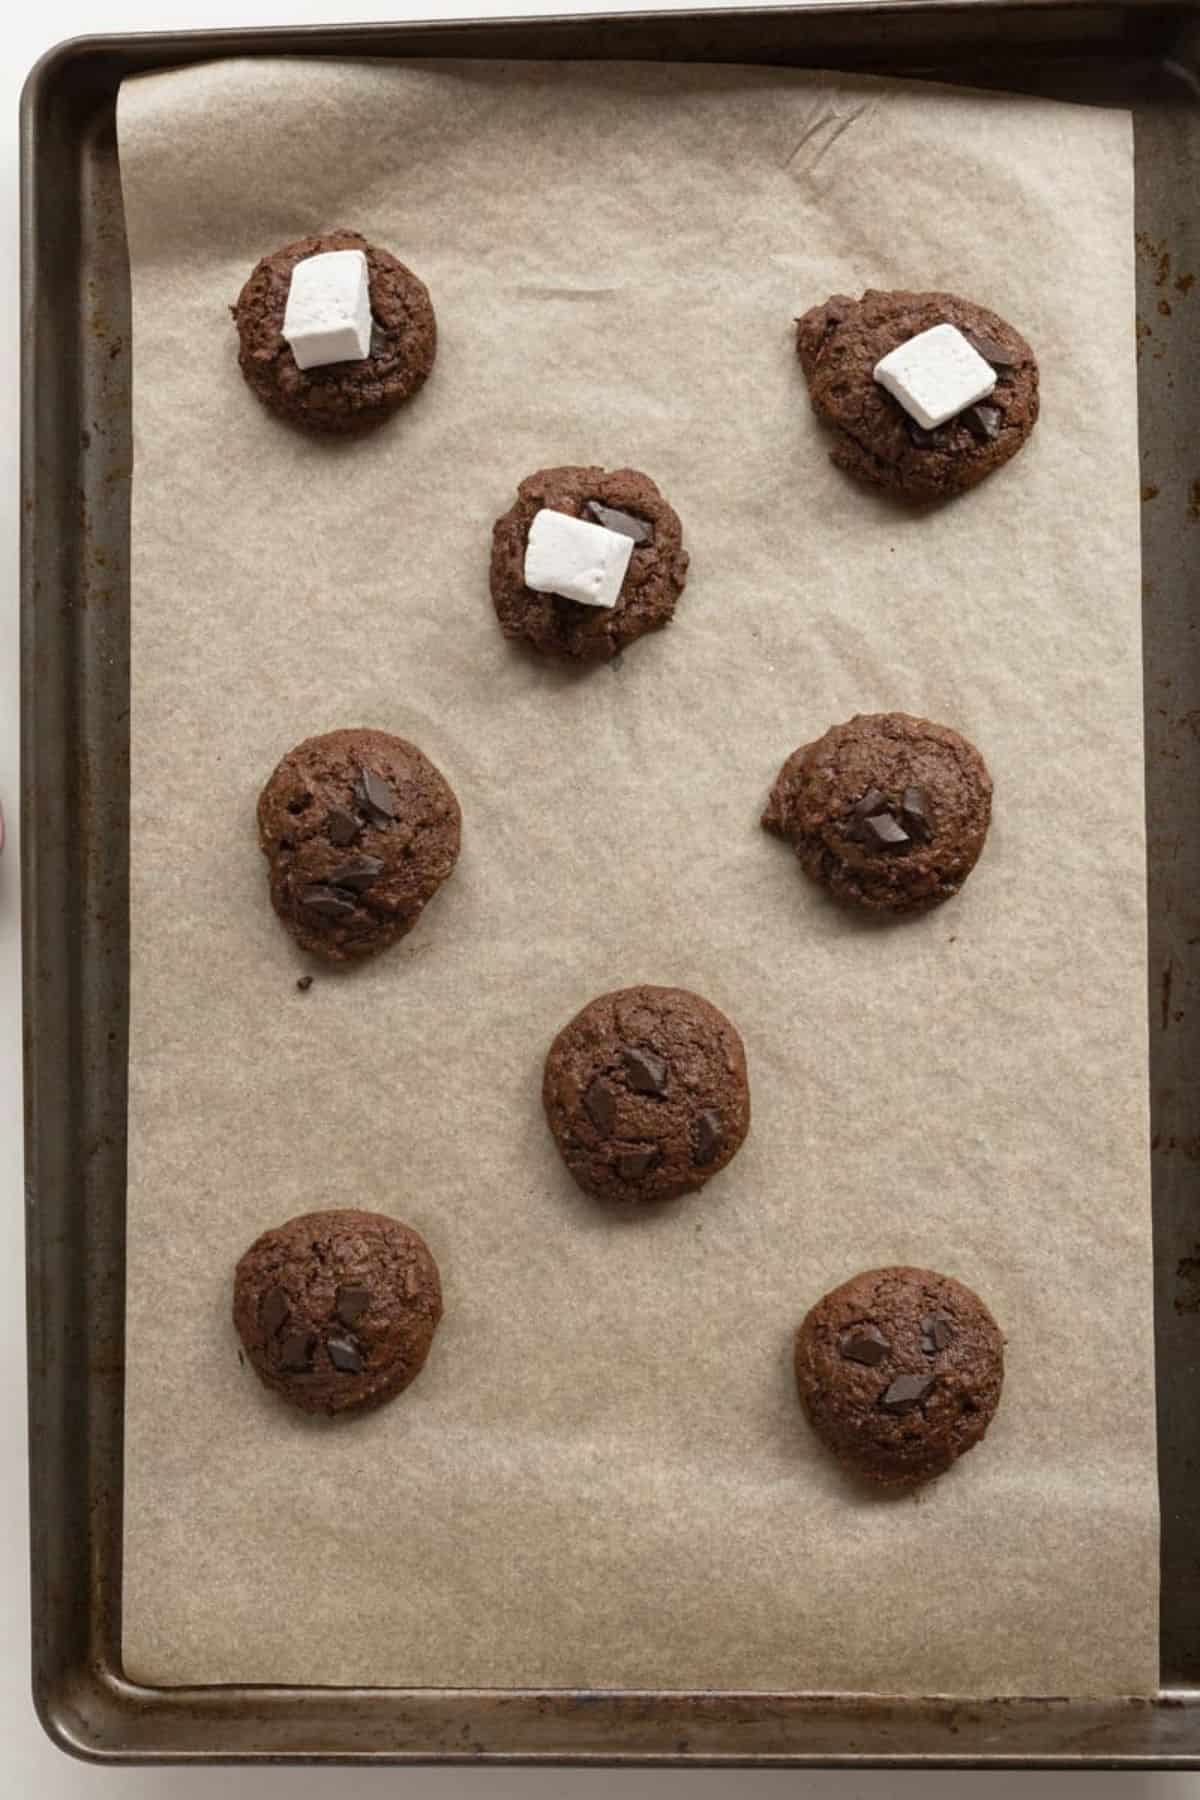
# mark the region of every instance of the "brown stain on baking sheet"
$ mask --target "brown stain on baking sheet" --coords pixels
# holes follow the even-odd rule
[[[1189,518],[1193,520],[1200,520],[1200,478],[1192,480],[1189,486],[1187,510]]]
[[[1169,1154],[1179,1152],[1188,1160],[1194,1162],[1200,1161],[1200,1137],[1193,1136],[1180,1139],[1172,1135],[1163,1143],[1160,1135],[1156,1135],[1151,1141],[1151,1150]],[[1195,1247],[1200,1251],[1200,1246]]]
[[[1152,267],[1154,286],[1163,290],[1171,282],[1172,268],[1172,255],[1166,240],[1155,240],[1147,232],[1138,232],[1135,237],[1136,250],[1140,259]],[[1172,285],[1175,292],[1185,298],[1189,296],[1197,278],[1192,271],[1183,271],[1175,275]],[[1153,334],[1148,323],[1137,320],[1137,336],[1139,357],[1143,342]],[[1165,318],[1173,317],[1172,303],[1164,294],[1156,303],[1157,314]],[[1165,348],[1158,348],[1153,352],[1155,360],[1161,360],[1165,354]]]
[[[1162,975],[1161,1000],[1162,1030],[1166,1030],[1169,1023],[1171,994],[1173,979],[1173,957],[1169,961]]]
[[[1136,233],[1135,242],[1138,253],[1144,260],[1155,265],[1155,286],[1164,286],[1170,277],[1171,257],[1165,240],[1156,241],[1145,231]]]
[[[1200,1254],[1194,1254],[1181,1258],[1177,1264],[1176,1277],[1183,1289],[1174,1299],[1174,1309],[1181,1314],[1200,1313]],[[1195,1245],[1194,1252],[1200,1252],[1200,1245]]]
[[[1141,488],[1141,498],[1143,503],[1151,501],[1159,496],[1160,490],[1156,484],[1148,483]]]

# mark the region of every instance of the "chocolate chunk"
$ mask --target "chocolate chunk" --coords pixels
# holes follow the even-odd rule
[[[276,1335],[291,1313],[290,1300],[284,1288],[278,1285],[268,1290],[259,1307],[259,1320],[265,1331],[272,1336]]]
[[[963,331],[963,335],[980,356],[996,370],[1013,368],[1019,359],[996,340],[982,333]]]
[[[955,1334],[951,1322],[943,1316],[931,1315],[921,1320],[922,1338],[922,1349],[927,1354],[935,1354],[947,1348],[954,1339]]]
[[[881,1331],[875,1325],[867,1324],[852,1329],[841,1337],[839,1348],[842,1357],[867,1366],[876,1366],[888,1352],[890,1344]]]
[[[953,434],[953,421],[948,421],[933,429],[924,428],[910,416],[906,416],[906,422],[909,435],[915,446],[925,449],[945,449],[951,445]]]
[[[297,979],[296,986],[300,992],[307,992],[311,987],[313,983],[313,979],[312,975],[305,975]]]
[[[933,829],[928,797],[922,788],[910,785],[904,791],[900,811],[900,817],[909,834],[917,841],[928,841],[932,835]]]
[[[326,834],[330,842],[337,847],[345,847],[354,841],[360,830],[359,822],[352,812],[340,807],[335,807],[330,809],[327,815],[325,825]]]
[[[859,839],[873,849],[891,850],[902,849],[912,843],[909,835],[889,811],[861,821],[857,831]]]
[[[358,1345],[351,1338],[330,1338],[327,1342],[326,1346],[329,1357],[335,1368],[342,1372],[358,1374],[362,1371],[364,1364]]]
[[[861,797],[852,810],[851,817],[857,821],[877,814],[886,809],[886,802],[882,793],[876,788],[872,787]]]
[[[635,1180],[647,1173],[658,1162],[658,1152],[654,1150],[640,1150],[620,1154],[617,1164],[619,1176],[625,1180]]]
[[[363,766],[360,771],[355,790],[357,800],[367,813],[370,823],[382,828],[390,824],[396,815],[397,804],[396,797],[389,783],[373,769]]]
[[[882,793],[876,788],[872,787],[860,798],[851,811],[848,834],[853,840],[878,849],[880,842],[880,831],[887,832],[890,825],[895,823],[895,813]],[[876,820],[885,819],[888,823],[876,830]]]
[[[588,519],[609,530],[632,539],[636,545],[653,541],[654,529],[650,523],[620,510],[609,507],[596,500],[589,500],[584,503],[583,512]]]
[[[310,1372],[317,1339],[313,1333],[302,1331],[292,1331],[285,1336],[280,1346],[280,1365],[283,1370],[294,1373]]]
[[[616,1096],[614,1090],[599,1077],[595,1077],[586,1091],[583,1100],[584,1108],[598,1131],[606,1136],[612,1131],[616,1116]]]
[[[976,403],[967,409],[959,416],[977,440],[981,442],[993,441],[998,437],[1002,419],[1002,414],[998,408],[984,403]]]
[[[373,358],[386,354],[391,350],[392,336],[378,325],[377,321],[372,316],[369,356]]]
[[[366,1287],[355,1285],[338,1286],[335,1302],[335,1313],[340,1322],[347,1326],[353,1326],[366,1311],[370,1303],[370,1293]]]
[[[357,893],[363,892],[371,886],[383,870],[384,864],[380,858],[368,855],[362,855],[337,867],[329,873],[328,880],[333,886],[350,890]]]
[[[903,1414],[916,1408],[929,1394],[935,1385],[936,1377],[908,1374],[896,1376],[881,1397],[879,1403],[883,1410],[896,1414]]]
[[[668,1076],[668,1065],[662,1058],[647,1050],[626,1047],[621,1053],[629,1086],[637,1093],[662,1095],[666,1088]]]
[[[356,910],[354,902],[336,889],[326,885],[316,884],[308,887],[301,894],[301,902],[306,909],[322,917],[333,919],[351,917]]]
[[[705,1167],[714,1160],[723,1142],[723,1130],[721,1115],[713,1109],[706,1109],[699,1114],[695,1128],[695,1146],[693,1160],[696,1166]]]

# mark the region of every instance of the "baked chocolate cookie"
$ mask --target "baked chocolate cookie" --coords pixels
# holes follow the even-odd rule
[[[280,919],[304,949],[335,963],[364,957],[384,949],[412,929],[429,899],[453,870],[460,848],[461,812],[453,790],[433,764],[410,742],[373,729],[346,729],[308,738],[283,756],[260,795],[257,812],[260,847],[268,860],[271,901]]]
[[[689,558],[682,546],[682,529],[678,516],[649,477],[631,468],[607,472],[599,467],[562,467],[540,470],[521,482],[515,504],[494,524],[490,576],[492,600],[505,638],[527,640],[537,651],[582,663],[608,660],[639,637],[670,622],[686,580]],[[631,539],[633,547],[615,606],[605,607],[533,589],[525,584],[527,542],[534,519],[543,509],[563,513]]]
[[[424,1366],[443,1309],[438,1268],[423,1238],[411,1227],[382,1214],[346,1209],[306,1213],[262,1234],[239,1259],[234,1282],[233,1320],[247,1356],[263,1383],[306,1412],[340,1413],[379,1404],[407,1387]]]
[[[1003,1380],[1003,1337],[989,1310],[974,1292],[951,1277],[912,1267],[888,1267],[862,1272],[823,1297],[810,1311],[795,1336],[795,1369],[799,1395],[814,1431],[838,1458],[873,1483],[914,1486],[942,1473],[985,1435],[999,1401]]]
[[[420,388],[432,369],[436,352],[436,319],[424,282],[387,251],[373,246],[357,232],[341,229],[302,238],[262,258],[246,281],[232,310],[240,341],[239,364],[248,385],[266,406],[296,424],[320,433],[348,433],[379,424]],[[361,249],[367,260],[372,322],[370,353],[366,358],[301,369],[282,333],[292,273],[298,263],[319,253]]]
[[[958,893],[981,853],[990,821],[992,782],[979,751],[954,730],[899,712],[856,716],[791,754],[773,785],[762,825],[791,842],[805,871],[838,898],[868,909],[900,914],[927,910]]]
[[[838,294],[797,320],[797,350],[816,414],[833,429],[832,461],[847,472],[917,503],[935,500],[972,487],[1015,455],[1027,440],[1039,414],[1039,373],[1033,351],[1019,332],[991,310],[948,293],[867,290],[859,301]],[[995,371],[996,385],[991,395],[931,430],[924,429],[873,376],[877,363],[904,342],[941,323],[955,326]]]
[[[548,1123],[565,1163],[579,1186],[598,1199],[637,1203],[668,1200],[701,1187],[733,1158],[750,1128],[750,1101],[744,1048],[737,1030],[719,1010],[697,995],[678,988],[639,986],[602,995],[585,1006],[555,1038],[544,1065],[543,1101]]]

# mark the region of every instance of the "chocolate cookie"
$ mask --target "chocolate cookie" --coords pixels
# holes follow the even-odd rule
[[[607,472],[599,467],[562,467],[541,470],[521,482],[515,504],[494,525],[490,576],[492,599],[505,638],[526,640],[540,652],[583,662],[608,660],[640,636],[670,622],[686,580],[689,558],[683,549],[680,520],[649,477],[631,468]],[[544,508],[601,526],[631,539],[633,548],[615,606],[604,607],[529,588],[525,582],[526,549],[531,523]]]
[[[374,426],[386,418],[421,387],[433,366],[436,352],[436,320],[427,289],[418,277],[387,251],[374,247],[355,231],[337,230],[296,240],[259,261],[231,309],[240,339],[239,364],[247,382],[263,404],[300,426],[322,433],[347,433]],[[364,360],[342,362],[301,370],[282,332],[293,268],[303,260],[324,252],[360,249],[367,258],[372,324],[370,354]]]
[[[261,1235],[240,1258],[234,1279],[233,1320],[249,1360],[264,1383],[305,1411],[331,1414],[367,1407],[387,1400],[409,1385],[423,1367],[443,1311],[438,1266],[421,1236],[409,1226],[382,1214],[346,1209],[307,1213]]]
[[[865,908],[899,914],[927,910],[958,893],[982,851],[990,819],[992,782],[978,750],[954,730],[902,713],[857,715],[792,753],[777,776],[761,823],[792,843],[805,871],[838,898]]]
[[[271,775],[258,801],[259,844],[269,863],[270,896],[277,915],[304,949],[335,963],[374,955],[413,929],[425,905],[454,868],[460,847],[461,815],[457,799],[445,779],[419,749],[404,740],[372,729],[349,729],[308,738],[286,754]]]
[[[550,1128],[567,1167],[580,1187],[597,1198],[635,1203],[666,1200],[700,1188],[733,1158],[750,1128],[750,1102],[744,1047],[733,1024],[705,999],[682,989],[639,986],[602,995],[586,1005],[556,1037],[545,1062],[543,1103]]]
[[[976,1294],[955,1279],[923,1269],[891,1267],[863,1272],[823,1297],[808,1314],[795,1336],[795,1369],[799,1395],[814,1431],[840,1460],[874,1483],[914,1486],[940,1474],[984,1437],[999,1402],[1003,1379],[1003,1337],[990,1312]]]
[[[988,309],[948,293],[867,290],[859,301],[838,294],[797,320],[797,350],[816,413],[834,430],[831,459],[847,472],[917,502],[934,500],[972,487],[1016,454],[1031,433],[1039,412],[1038,367],[1031,347],[1012,326]],[[943,322],[957,327],[997,374],[992,394],[932,430],[925,430],[872,375],[877,363],[902,343]]]

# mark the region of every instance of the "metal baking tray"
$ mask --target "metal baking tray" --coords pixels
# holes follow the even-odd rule
[[[80,1757],[124,1761],[269,1759],[490,1762],[1200,1766],[1200,1135],[1194,1072],[1200,1068],[1200,839],[1193,822],[1200,777],[1200,619],[1190,591],[1200,564],[1200,2],[1065,0],[930,4],[818,4],[783,10],[96,37],[53,49],[29,75],[22,102],[22,794],[33,1681],[37,1711],[54,1741]],[[129,1682],[121,1668],[123,1322],[128,924],[130,297],[115,136],[116,90],[126,74],[229,55],[675,59],[876,70],[1132,107],[1135,119],[1150,924],[1148,983],[1162,1532],[1161,1691],[1153,1701],[887,1699],[848,1695],[245,1687],[151,1689]]]

